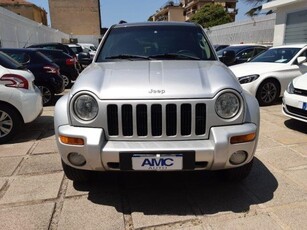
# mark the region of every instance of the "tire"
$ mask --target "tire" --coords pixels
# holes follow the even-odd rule
[[[223,180],[229,181],[232,182],[238,182],[244,179],[249,175],[252,168],[254,159],[253,158],[250,162],[242,166],[235,168],[223,170],[220,171],[220,174]]]
[[[265,81],[261,83],[257,91],[256,96],[257,99],[259,103],[259,105],[264,106],[272,105],[279,97],[280,93],[280,88],[279,84],[276,80],[272,79],[268,79],[270,80],[265,80]]]
[[[23,123],[23,122],[20,116],[12,107],[6,105],[2,105],[1,103],[0,110],[0,144],[4,143],[12,139],[16,133],[20,128]]]
[[[43,106],[46,106],[51,105],[54,100],[54,94],[53,90],[49,87],[44,85],[42,85],[37,87],[41,90],[43,98]]]
[[[66,89],[71,87],[71,82],[70,78],[66,75],[61,75],[64,81],[64,85]]]
[[[74,168],[68,165],[62,160],[61,159],[63,169],[65,174],[67,177],[69,179],[73,181],[80,182],[85,182],[90,180],[91,176],[91,171],[86,170],[82,170]]]

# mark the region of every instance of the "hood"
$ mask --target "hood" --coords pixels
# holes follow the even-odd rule
[[[287,69],[289,67],[287,64],[283,63],[277,63],[257,62],[250,62],[248,63],[244,63],[236,65],[231,66],[229,67],[234,74],[235,74],[237,78],[240,77],[255,74],[263,74],[265,73],[278,71]]]
[[[127,61],[121,62],[93,63],[82,72],[75,83],[71,91],[72,95],[82,90],[94,92],[100,99],[144,99],[189,98],[211,98],[222,89],[231,88],[241,92],[242,88],[233,74],[225,65],[217,61]]]
[[[299,89],[306,90],[307,92],[307,73],[305,74],[295,78],[293,81],[293,84],[294,88]]]

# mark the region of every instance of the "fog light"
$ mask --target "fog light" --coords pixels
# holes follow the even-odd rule
[[[247,152],[243,151],[236,151],[238,152],[234,152],[231,156],[230,159],[230,163],[234,165],[237,165],[242,163],[246,160],[248,155]]]
[[[71,152],[70,154],[69,152],[68,158],[69,162],[74,165],[77,166],[83,166],[86,162],[85,157],[82,155],[76,152]]]

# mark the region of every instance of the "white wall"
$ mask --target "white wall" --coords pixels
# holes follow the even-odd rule
[[[213,27],[206,31],[210,39],[213,44],[228,44],[249,43],[272,44],[273,40],[274,32],[275,18],[275,14],[271,14],[264,16],[260,16],[252,18],[237,22],[230,23],[218,26]]]
[[[64,39],[69,40],[69,35],[59,31],[43,25],[16,14],[1,7],[0,8],[0,40],[2,48],[21,48],[25,46],[37,43],[50,42],[60,42]]]
[[[307,0],[304,1],[292,4],[287,5],[282,7],[279,7],[276,11],[276,22],[275,29],[274,38],[273,42],[274,46],[279,45],[283,45],[284,43],[284,39],[286,26],[287,14],[292,13],[293,13],[307,9]]]

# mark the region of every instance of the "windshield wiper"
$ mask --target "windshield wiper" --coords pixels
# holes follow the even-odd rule
[[[127,60],[139,59],[150,60],[151,58],[147,56],[135,55],[129,55],[123,54],[121,55],[111,56],[104,58],[107,59],[129,59]]]
[[[202,60],[198,57],[183,54],[171,53],[164,53],[166,54],[161,54],[150,56],[149,57],[149,58],[156,59],[164,58],[171,59],[181,59],[198,60]]]

